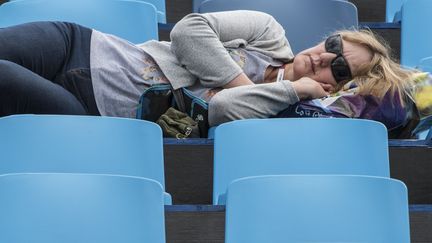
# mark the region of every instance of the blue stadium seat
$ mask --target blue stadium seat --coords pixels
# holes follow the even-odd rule
[[[371,120],[328,118],[288,118],[286,119],[257,119],[233,121],[218,126],[215,131],[214,148],[213,204],[224,204],[224,196],[229,183],[236,179],[249,176],[284,174],[352,174],[390,177],[389,166],[387,130],[383,124]]]
[[[423,58],[419,61],[418,68],[426,72],[432,73],[432,56],[427,57]]]
[[[410,243],[407,187],[400,181],[381,177],[329,175],[295,175],[293,176],[272,176],[250,177],[237,180],[230,184],[228,190],[226,210],[225,243],[236,243],[240,242],[255,243],[269,242],[276,243],[319,242],[387,242]]]
[[[156,8],[158,16],[158,22],[161,23],[166,23],[166,5],[165,0],[135,0],[137,1],[141,1],[149,3],[154,5]]]
[[[432,126],[432,116],[428,116],[428,117],[423,118],[420,123],[416,130],[413,132],[417,133],[417,137],[420,139],[428,140],[432,140],[432,130],[430,129]],[[423,71],[427,72],[432,73],[432,56],[421,59],[418,65],[418,68]]]
[[[192,0],[192,12],[196,13],[199,12],[199,9],[202,2],[207,1],[205,0]]]
[[[165,0],[135,0],[149,3],[155,6],[155,7],[157,11],[158,19],[159,23],[166,23],[166,7]],[[9,0],[9,2],[16,1],[33,1],[31,0]],[[55,1],[59,1],[57,0],[52,0]],[[64,0],[61,1],[64,2]],[[118,0],[113,0],[116,1]],[[134,0],[130,0],[132,1]]]
[[[158,181],[165,189],[162,131],[157,124],[141,120],[107,117],[47,115],[15,115],[7,117],[0,118],[0,145],[2,149],[0,161],[0,174],[17,173],[82,173],[115,174],[148,178]],[[171,196],[166,192],[166,203],[171,205]]]
[[[432,37],[432,28],[424,28],[424,24],[431,22],[430,11],[432,8],[432,1],[428,0],[416,0],[414,1],[408,1],[403,5],[402,10],[401,35],[401,64],[410,67],[415,67],[422,58],[432,56],[432,47],[431,43]]]
[[[141,43],[153,39],[158,39],[158,33],[157,16],[155,7],[151,4],[140,1],[116,0],[107,1],[105,0],[85,0],[63,1],[41,0],[34,0],[30,1],[14,1],[5,3],[0,6],[0,27],[5,27],[28,22],[41,21],[63,21],[72,22],[96,29],[103,32],[116,35],[134,43]]]
[[[164,209],[163,200],[163,188],[158,182],[148,179],[134,177],[88,174],[11,174],[0,176],[0,242],[17,243],[31,242],[36,243],[66,243],[91,242],[116,243],[120,242],[137,243],[147,242],[156,243],[165,243]]]
[[[357,9],[354,4],[347,1],[331,0],[322,0],[318,1],[314,0],[272,0],[270,5],[268,0],[208,0],[201,3],[199,10],[201,13],[241,9],[262,11],[272,15],[284,28],[292,49],[295,54],[305,49],[312,47],[320,42],[329,34],[337,30],[354,27],[357,28],[358,24],[358,20]]]
[[[401,20],[400,18],[401,18],[400,13],[402,6],[407,0],[386,0],[386,22],[397,22]]]

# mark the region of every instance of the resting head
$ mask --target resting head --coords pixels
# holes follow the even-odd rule
[[[333,91],[337,91],[341,89],[343,85],[352,80],[359,88],[359,93],[365,95],[372,95],[381,98],[389,91],[394,92],[398,92],[400,98],[405,98],[406,91],[412,86],[411,79],[412,71],[404,70],[391,58],[390,49],[383,40],[374,35],[370,30],[343,30],[335,33],[331,35],[322,42],[315,46],[305,50],[296,55],[292,63],[290,72],[291,80],[297,80],[303,77],[308,77],[320,83],[329,84],[333,87]]]

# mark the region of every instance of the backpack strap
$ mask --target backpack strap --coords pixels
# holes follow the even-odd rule
[[[175,101],[177,105],[178,110],[184,113],[187,113],[184,99],[184,95],[182,89],[178,89],[176,90],[172,89],[172,93]]]

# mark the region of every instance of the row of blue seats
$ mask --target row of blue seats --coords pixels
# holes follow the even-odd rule
[[[165,1],[159,0],[148,0],[144,1],[124,0],[107,1],[99,0],[89,2],[82,0],[77,1],[25,0],[15,0],[2,5],[0,9],[0,26],[2,27],[31,21],[44,20],[62,20],[76,22],[109,33],[115,34],[136,43],[140,43],[152,39],[158,39],[157,18],[161,24],[166,22],[166,14]],[[313,45],[321,40],[323,36],[337,29],[354,27],[358,27],[357,7],[348,1],[336,1],[332,0],[324,1],[306,0],[298,1],[274,0],[270,3],[264,0],[247,1],[243,0],[208,0],[206,1],[194,1],[195,10],[203,13],[208,12],[242,9],[259,10],[272,14],[286,29],[294,52],[296,53]],[[409,1],[403,7],[402,37],[401,64],[413,67],[418,65],[421,59],[432,55],[428,51],[429,35],[426,30],[419,31],[417,27],[419,22],[424,22],[418,18],[427,18],[430,1],[425,0]],[[428,67],[427,60],[421,66]],[[302,22],[301,28],[297,23]]]
[[[158,32],[157,15],[159,15],[159,22],[164,22],[165,17],[165,1],[155,0],[148,1],[118,0],[107,1],[103,0],[96,0],[89,2],[84,0],[70,1],[35,0],[17,0],[0,5],[0,27],[31,21],[42,20],[63,20],[75,22],[123,37],[135,43],[139,43],[151,39],[158,39]],[[207,0],[200,5],[199,11],[206,12],[240,9],[260,10],[270,13],[278,19],[287,30],[294,51],[298,51],[310,46],[321,40],[322,36],[333,30],[353,26],[358,27],[357,9],[352,3],[345,1],[338,1],[330,0],[326,1],[306,0],[299,1],[273,0],[271,4],[263,0],[246,1],[242,0],[227,1],[223,0]],[[420,47],[416,37],[423,35],[413,32],[409,21],[403,21],[407,26],[402,29],[402,63],[405,55],[414,56],[425,55],[426,48]],[[426,71],[432,71],[432,58],[425,58],[419,66]],[[421,133],[420,138],[425,138],[428,131]],[[424,38],[424,42],[428,47],[428,38]],[[305,23],[299,28],[298,21]],[[413,1],[418,4],[420,1]],[[407,11],[410,13],[417,11]],[[304,31],[305,27],[309,31]],[[428,31],[422,30],[422,33]],[[410,2],[406,4],[414,4]]]
[[[313,118],[308,119],[288,118],[290,119],[256,119],[236,121],[223,124],[215,129],[214,149],[213,204],[225,204],[225,193],[229,183],[241,177],[280,174],[348,174],[390,177],[387,131],[383,124],[369,120]],[[157,124],[142,120],[107,117],[47,115],[16,115],[0,118],[0,145],[2,156],[0,160],[0,174],[19,173],[83,173],[116,174],[148,178],[158,181],[165,189],[163,149],[163,141],[161,129]],[[166,193],[166,205],[171,203],[170,195]]]
[[[403,4],[407,0],[387,0],[386,3],[386,22],[392,22],[395,18],[394,16],[400,13],[401,8]],[[154,5],[157,10],[158,18],[159,23],[166,23],[166,4],[165,0],[137,0],[147,2],[153,5]],[[193,12],[199,12],[200,7],[201,3],[205,1],[206,0],[193,0],[192,2],[192,6]],[[9,0],[9,2],[16,1],[22,1],[20,0]]]
[[[4,27],[27,22],[45,20],[60,20],[74,22],[105,32],[115,34],[137,44],[152,39],[157,39],[157,13],[160,23],[165,23],[165,2],[160,0],[145,1],[125,0],[114,0],[106,1],[102,0],[88,1],[83,0],[71,1],[37,0],[14,0],[0,6],[0,27]],[[357,10],[354,5],[348,2],[333,1],[297,0],[274,0],[271,5],[266,0],[245,1],[241,0],[235,1],[216,0],[204,2],[200,8],[200,12],[209,12],[240,9],[258,10],[270,13],[285,27],[290,38],[291,46],[295,53],[312,46],[328,33],[337,29],[346,28],[353,26],[358,26]],[[302,26],[297,25],[298,21],[303,22]]]
[[[105,32],[112,33],[136,43],[140,43],[150,39],[158,39],[157,22],[166,24],[166,9],[164,0],[127,0],[105,1],[101,0],[88,2],[89,1],[15,0],[2,5],[0,9],[0,26],[2,27],[25,22],[41,20],[62,20],[76,22]],[[204,13],[218,11],[244,9],[264,11],[273,15],[286,28],[294,53],[307,48],[322,40],[323,36],[337,29],[354,27],[358,27],[357,7],[348,1],[331,0],[325,1],[306,0],[298,1],[274,0],[270,3],[264,0],[247,1],[243,0],[195,0],[193,3],[195,11]],[[418,29],[419,23],[426,23],[428,19],[428,11],[432,3],[427,0],[408,1],[404,0],[388,0],[387,5],[389,15],[402,6],[402,35],[401,64],[412,67],[421,65],[428,67],[427,59],[420,65],[421,59],[432,56],[429,46],[429,40],[432,34],[424,29]],[[303,23],[299,29],[298,22]]]
[[[225,225],[225,243],[300,242],[385,242],[406,243],[410,242],[407,192],[405,185],[399,181],[381,177],[338,175],[287,175],[283,176],[263,176],[242,178],[231,183],[228,188]],[[156,181],[144,178],[113,175],[87,174],[42,174],[10,174],[0,176],[0,242],[17,243],[31,242],[36,243],[66,243],[87,242],[98,243],[141,242],[166,243],[163,198],[163,187]]]
[[[389,22],[400,21],[400,16],[402,7],[407,0],[386,0],[386,19],[385,17],[386,22]],[[192,1],[193,11],[195,12],[199,12],[200,10],[200,5],[207,0],[194,0]],[[347,1],[349,0],[344,0]]]

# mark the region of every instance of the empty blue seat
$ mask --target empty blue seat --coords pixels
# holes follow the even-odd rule
[[[425,24],[430,23],[430,11],[432,8],[432,1],[428,0],[416,0],[414,1],[406,1],[402,8],[401,38],[401,64],[410,67],[415,67],[422,58],[432,56],[432,45],[430,44],[432,39],[432,28],[424,28]]]
[[[36,243],[66,243],[89,242],[117,243],[121,242],[136,243],[148,242],[155,243],[165,243],[164,209],[163,200],[163,189],[159,182],[148,179],[133,177],[86,174],[11,174],[0,176],[0,242],[17,243],[31,242]]]
[[[163,150],[162,132],[157,124],[142,120],[108,117],[82,116],[52,115],[16,115],[0,118],[0,145],[2,149],[0,161],[0,174],[17,173],[33,173],[37,172],[44,173],[50,172],[55,173],[89,173],[125,175],[148,178],[158,181],[165,189]],[[166,203],[171,204],[171,197],[166,193]]]
[[[137,1],[141,1],[149,3],[155,6],[156,10],[157,10],[158,20],[161,23],[166,23],[166,9],[165,0],[135,0]],[[9,2],[14,1],[33,1],[31,0],[9,0]],[[62,0],[63,3],[66,0]],[[115,1],[119,1],[117,0],[112,0]],[[57,0],[52,0],[55,1]],[[104,0],[107,1],[109,0]],[[132,1],[134,0],[129,0]]]
[[[249,176],[284,174],[352,174],[390,177],[389,166],[387,130],[383,124],[371,120],[328,118],[288,118],[286,119],[256,119],[233,121],[218,126],[215,131],[214,150],[213,203],[218,204],[224,204],[224,195],[230,182],[236,179]]]
[[[329,0],[272,0],[270,4],[268,0],[208,0],[201,3],[199,10],[200,13],[233,10],[253,10],[265,12],[273,16],[284,28],[292,49],[295,54],[303,50],[311,47],[322,41],[325,36],[337,30],[355,27],[356,29],[358,25],[358,20],[357,9],[354,4],[347,1]]]
[[[31,1],[14,1],[5,3],[0,6],[0,27],[5,27],[28,22],[41,21],[61,21],[72,22],[107,33],[121,37],[134,43],[141,43],[153,39],[158,39],[158,30],[156,8],[151,4],[140,1],[116,0],[112,0],[108,1],[104,0],[93,0],[89,1],[85,0],[63,1],[39,0]]]
[[[254,243],[270,242],[275,243],[320,242],[387,242],[410,243],[408,204],[408,198],[406,186],[400,181],[382,177],[327,175],[295,175],[293,176],[272,176],[250,177],[237,180],[228,186],[228,190],[226,210],[225,243],[237,243],[241,242]]]

